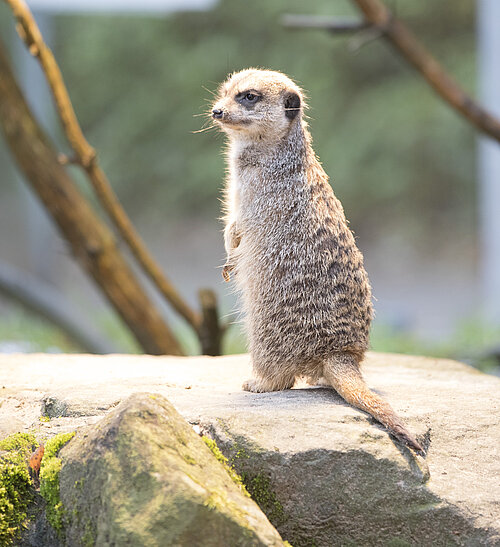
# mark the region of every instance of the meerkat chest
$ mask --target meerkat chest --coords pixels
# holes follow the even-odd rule
[[[300,170],[287,169],[291,163],[276,162],[272,155],[258,148],[250,146],[242,147],[235,146],[231,149],[230,160],[231,184],[230,193],[232,202],[236,209],[241,228],[258,233],[258,237],[264,236],[269,233],[278,229],[283,229],[299,220],[300,216],[304,222],[309,209],[310,195],[306,174]]]
[[[230,178],[229,196],[231,201],[230,205],[240,213],[248,209],[257,198],[262,179],[262,167],[256,155],[246,147],[237,143],[231,147],[229,156]]]

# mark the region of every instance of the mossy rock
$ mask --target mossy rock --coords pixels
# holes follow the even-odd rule
[[[26,523],[28,504],[32,501],[34,492],[31,479],[28,472],[27,460],[36,443],[34,435],[26,433],[17,433],[0,441],[0,546],[11,545],[19,536]]]
[[[65,514],[65,510],[60,499],[59,482],[59,475],[62,465],[61,459],[58,457],[58,453],[65,444],[75,436],[74,432],[59,434],[47,441],[43,458],[40,470],[40,493],[47,503],[46,513],[48,522],[59,533],[63,533],[63,521]]]
[[[81,433],[61,452],[62,466],[59,476],[61,501],[65,511],[65,540],[67,545],[75,546],[104,545],[155,546],[173,545],[189,547],[283,545],[281,538],[255,503],[248,496],[241,485],[236,484],[202,440],[164,397],[145,394],[135,394],[121,404],[98,424]]]
[[[33,547],[51,546],[56,547],[60,545],[58,533],[62,531],[62,521],[63,511],[59,496],[59,471],[61,463],[57,455],[60,449],[73,437],[75,433],[64,433],[56,435],[46,442],[39,478],[40,492],[36,490],[29,472],[28,461],[32,452],[39,444],[34,434],[17,432],[0,441],[0,546]]]

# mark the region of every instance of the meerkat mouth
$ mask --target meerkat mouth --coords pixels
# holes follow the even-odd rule
[[[229,118],[223,118],[222,119],[218,119],[214,120],[216,121],[222,125],[234,126],[235,127],[242,126],[246,126],[250,125],[253,121],[246,119],[242,119],[236,120]]]

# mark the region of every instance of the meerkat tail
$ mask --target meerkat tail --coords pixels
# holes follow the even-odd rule
[[[423,448],[407,429],[403,422],[387,402],[368,388],[359,369],[359,364],[355,357],[347,353],[334,355],[324,366],[324,377],[328,382],[346,402],[368,413],[388,429],[388,431],[401,441],[417,452],[423,452]]]

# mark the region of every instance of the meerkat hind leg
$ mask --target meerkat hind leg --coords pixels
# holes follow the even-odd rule
[[[242,386],[245,391],[260,393],[264,392],[279,391],[292,388],[295,382],[295,376],[277,377],[264,377],[259,375],[255,378],[250,379],[245,381]]]
[[[324,365],[324,377],[328,382],[346,402],[368,413],[388,429],[391,434],[410,447],[418,452],[423,452],[423,448],[408,430],[401,419],[397,415],[388,402],[368,388],[361,374],[358,361],[354,356],[348,353],[339,353],[328,360]]]

